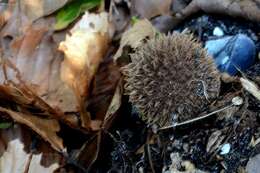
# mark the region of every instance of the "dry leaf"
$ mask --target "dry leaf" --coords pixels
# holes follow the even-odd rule
[[[117,61],[122,55],[125,47],[129,47],[134,49],[138,47],[141,43],[142,44],[145,39],[151,38],[155,37],[156,32],[154,27],[152,25],[148,20],[144,19],[137,22],[133,27],[128,30],[123,34],[120,42],[120,46],[114,57],[114,60]]]
[[[162,0],[164,1],[158,0],[133,0],[132,3],[132,7],[135,12],[143,18],[145,18],[149,19],[156,16],[163,14],[166,15],[170,13],[170,11],[172,0]]]
[[[173,21],[174,21],[174,17],[170,15],[163,15],[159,16],[151,20],[151,22],[156,29],[161,33],[163,33],[167,34],[173,29],[175,25]]]
[[[250,93],[256,98],[260,101],[260,92],[259,88],[254,82],[249,80],[249,79],[244,78],[240,78],[240,81],[244,89],[246,90]]]
[[[104,121],[107,112],[112,99],[115,93],[119,80],[121,76],[119,69],[113,62],[113,60],[110,56],[105,59],[100,65],[100,67],[97,72],[93,81],[93,85],[92,90],[90,94],[88,102],[89,102],[88,109],[91,113],[93,115],[95,115],[95,119],[99,120]]]
[[[107,13],[93,14],[89,14],[87,11],[82,18],[75,26],[71,31],[71,35],[66,35],[66,40],[60,43],[59,50],[63,51],[65,55],[65,58],[62,64],[61,73],[61,77],[64,82],[72,89],[77,98],[77,103],[80,108],[81,119],[82,123],[82,127],[90,128],[91,124],[91,121],[89,113],[85,111],[85,103],[88,96],[90,84],[98,68],[100,63],[103,59],[105,55],[108,48],[109,41],[108,32],[109,28],[108,17]]]
[[[74,153],[72,157],[72,160],[76,161],[77,164],[81,166],[82,169],[86,169],[83,171],[87,172],[91,172],[91,167],[95,162],[98,157],[100,150],[101,143],[102,133],[100,130],[99,132],[91,137],[90,138],[80,149],[80,150]],[[89,152],[90,151],[92,152]]]
[[[206,149],[207,152],[210,153],[214,152],[221,144],[222,140],[223,142],[224,136],[220,136],[222,135],[222,132],[220,130],[216,130],[218,131],[213,132],[210,136],[208,140],[207,146]]]
[[[192,2],[177,14],[178,18],[180,18],[184,19],[201,10],[207,13],[216,13],[223,14],[235,17],[240,17],[248,19],[256,22],[260,22],[260,9],[259,4],[260,6],[260,1],[258,0],[216,0],[212,1],[206,0],[192,0]]]
[[[1,29],[11,16],[12,7],[11,5],[11,8],[9,4],[4,5],[6,4],[1,4],[0,9],[0,29]]]
[[[28,20],[32,22],[39,18],[50,14],[54,12],[64,6],[69,0],[54,0],[56,1],[50,0],[21,0],[20,3],[22,13],[24,13],[28,19]]]
[[[58,124],[57,120],[51,119],[46,119],[35,116],[28,113],[27,114],[16,112],[0,107],[0,111],[1,113],[9,116],[17,122],[25,125],[29,127],[37,133],[45,140],[49,142],[54,149],[60,152],[64,150],[63,144],[61,138],[56,135],[58,134],[56,134],[60,129],[59,122]]]
[[[107,110],[103,124],[103,128],[107,130],[111,125],[113,121],[113,120],[115,117],[117,111],[118,111],[121,106],[122,101],[123,89],[122,84],[123,86],[123,80],[121,79],[118,83],[114,95],[110,104]]]
[[[6,146],[0,145],[1,149],[0,166],[0,173],[19,173],[23,172],[34,173],[34,172],[41,173],[51,173],[59,167],[61,159],[61,155],[57,153],[50,148],[43,142],[37,150],[38,154],[33,154],[26,149],[30,148],[31,138],[27,135],[28,131],[18,125],[13,126],[15,127],[5,130],[1,130],[1,137],[0,142],[7,145]]]
[[[12,0],[8,2],[8,6],[7,12],[9,13],[9,17],[8,20],[5,25],[2,29],[2,36],[9,36],[14,38],[15,37],[19,35],[24,32],[29,25],[30,25],[30,21],[28,19],[25,15],[20,9],[19,7],[19,3],[15,3],[16,1],[17,0]],[[18,26],[20,27],[17,27]]]
[[[4,55],[5,59],[2,62],[11,62],[5,66],[6,74],[4,76],[4,70],[0,71],[0,82],[5,85],[0,86],[3,87],[11,87],[4,84],[7,80],[17,84],[17,92],[19,89],[22,96],[29,92],[28,88],[45,103],[42,107],[48,106],[55,109],[59,112],[77,112],[78,110],[76,101],[76,97],[71,89],[61,80],[60,75],[60,68],[62,60],[62,56],[56,49],[56,45],[51,37],[51,33],[48,33],[46,28],[31,27],[27,31],[25,35],[11,42],[9,46],[9,50],[4,51]],[[35,97],[31,94],[24,99],[26,100],[28,98],[35,101]],[[25,93],[24,94],[21,85],[21,80],[25,86],[26,85],[28,89],[23,89]],[[17,77],[19,75],[20,79]]]

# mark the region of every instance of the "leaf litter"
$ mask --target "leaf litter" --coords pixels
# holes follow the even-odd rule
[[[1,172],[69,172],[163,172],[167,173],[180,172],[192,173],[197,172],[224,172],[251,171],[257,169],[258,161],[257,157],[260,137],[258,112],[260,111],[259,96],[259,59],[252,68],[236,77],[230,77],[228,81],[222,81],[219,96],[216,101],[210,104],[208,109],[201,113],[196,120],[190,120],[178,126],[174,125],[162,130],[147,125],[140,119],[141,115],[137,108],[131,104],[124,90],[124,78],[121,74],[121,67],[131,62],[130,54],[135,52],[141,45],[146,44],[147,40],[158,37],[164,33],[181,32],[185,34],[191,33],[203,43],[208,40],[213,38],[212,33],[215,27],[219,27],[230,35],[242,32],[250,36],[254,41],[259,53],[259,24],[259,11],[258,0],[233,1],[228,0],[206,1],[202,0],[138,1],[119,0],[103,1],[83,1],[79,2],[63,0],[53,1],[10,0],[1,10],[0,19],[1,34],[0,65],[0,106],[1,122],[14,122],[2,129],[1,133],[0,152]],[[230,151],[222,156],[221,149],[225,144],[229,144]],[[236,20],[237,17],[247,19],[248,26]],[[242,102],[233,100],[231,98],[241,98]],[[13,168],[7,165],[6,162],[12,162]],[[234,17],[223,18],[217,14]],[[18,133],[12,137],[11,133]]]

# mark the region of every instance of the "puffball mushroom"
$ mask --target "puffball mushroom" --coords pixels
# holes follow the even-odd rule
[[[138,110],[144,120],[148,123],[155,123],[161,126],[168,125],[193,118],[206,108],[208,104],[218,97],[220,85],[220,76],[215,66],[213,61],[202,47],[200,43],[196,41],[192,35],[176,33],[170,35],[160,35],[153,39],[149,40],[144,44],[137,48],[136,52],[130,55],[132,62],[122,68],[125,81],[125,92],[129,95],[129,99]]]

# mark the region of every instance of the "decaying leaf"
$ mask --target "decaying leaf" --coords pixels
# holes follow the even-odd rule
[[[0,11],[0,30],[6,22],[7,22],[11,15],[10,10],[11,12],[11,7],[8,8],[8,4],[4,5],[6,4],[1,4]]]
[[[120,80],[118,83],[118,84],[113,97],[111,102],[107,110],[103,124],[103,128],[108,129],[111,125],[112,121],[116,113],[119,109],[121,105],[123,92],[123,88],[122,83],[123,85],[123,80]]]
[[[115,62],[116,61],[122,56],[123,56],[124,50],[124,48],[129,47],[133,49],[137,48],[140,44],[142,44],[144,40],[150,38],[154,38],[156,34],[156,30],[148,20],[144,19],[145,20],[141,20],[135,23],[133,27],[131,28],[123,34],[120,42],[120,46],[114,57]]]
[[[260,101],[260,91],[258,86],[252,81],[248,79],[244,78],[240,78],[240,81],[244,89],[248,91],[250,93],[256,98]]]
[[[106,138],[104,131],[108,130],[110,128],[113,121],[117,114],[116,113],[121,106],[122,90],[122,80],[120,80],[121,75],[117,66],[113,62],[112,56],[105,59],[100,65],[100,67],[93,81],[93,88],[91,94],[89,98],[89,105],[88,109],[92,114],[96,116],[96,119],[102,120],[102,130],[97,133],[92,135],[88,141],[82,146],[80,150],[73,155],[73,159],[80,165],[85,169],[91,172],[91,167],[95,162],[99,155],[103,155],[100,152],[100,148],[102,149],[106,144],[105,140]],[[93,152],[87,152],[91,150]]]
[[[156,16],[163,14],[169,14],[172,1],[173,0],[162,0],[164,1],[158,0],[133,0],[132,3],[132,7],[135,12],[143,18],[145,18],[149,19]]]
[[[92,115],[95,115],[95,118],[99,120],[104,121],[106,115],[115,93],[115,91],[119,83],[119,80],[121,76],[119,69],[113,62],[112,55],[105,58],[104,62],[101,63],[99,68],[93,80],[93,86],[91,90],[92,90],[89,96],[89,101],[88,99],[89,104],[87,109],[91,112]]]
[[[54,12],[64,6],[69,0],[54,0],[56,1],[50,0],[22,0],[18,3],[20,3],[20,7],[22,11],[28,18],[31,22],[32,22],[39,18],[50,14]]]
[[[17,122],[28,126],[29,127],[37,133],[45,140],[49,142],[54,149],[61,152],[64,148],[63,146],[62,139],[57,136],[56,131],[57,133],[60,129],[59,122],[58,124],[57,120],[51,119],[46,119],[42,118],[32,115],[29,113],[25,114],[25,113],[16,112],[0,107],[0,113],[8,115]]]
[[[35,28],[33,27],[28,29],[26,33],[23,37],[19,37],[10,43],[9,50],[5,51],[3,55],[4,57],[2,63],[4,63],[4,69],[1,70],[0,80],[2,90],[6,87],[10,87],[5,89],[7,95],[9,90],[15,92],[9,92],[9,95],[24,96],[31,90],[31,92],[36,94],[28,94],[24,99],[20,98],[19,100],[30,100],[35,102],[35,95],[40,98],[46,107],[47,105],[60,112],[77,112],[78,110],[75,96],[73,92],[60,78],[60,68],[62,60],[62,56],[56,50],[56,45],[51,38],[50,34],[45,27]],[[16,84],[16,91],[10,86],[10,82]],[[6,85],[6,81],[10,81],[8,85]],[[27,89],[22,86],[26,85]]]
[[[206,149],[207,152],[210,153],[214,152],[221,144],[222,140],[223,142],[224,136],[223,137],[222,132],[219,130],[218,130],[214,132],[210,135],[210,136],[208,140],[207,146]]]
[[[248,19],[253,21],[258,22],[260,21],[260,1],[258,0],[216,0],[212,1],[206,0],[192,0],[192,2],[178,13],[176,17],[184,19],[201,10],[207,13],[216,13],[223,14],[235,17],[240,17]]]
[[[27,150],[31,147],[30,146],[31,139],[28,134],[28,131],[18,125],[14,125],[16,126],[7,130],[1,130],[0,135],[1,136],[0,143],[1,152],[0,163],[0,173],[16,173],[25,172],[32,173],[36,172],[39,173],[49,173],[54,171],[60,166],[61,162],[61,155],[57,153],[50,148],[49,149],[45,142],[41,144],[37,149],[37,155]],[[27,131],[27,135],[25,134]]]
[[[153,21],[151,21],[153,25],[159,32],[167,34],[168,33],[173,29],[175,25],[173,21],[174,21],[174,20],[173,16],[169,15],[162,15],[157,17],[153,19],[151,20]]]
[[[90,172],[92,166],[95,162],[98,157],[100,150],[101,143],[102,133],[100,130],[98,133],[93,135],[80,149],[73,154],[72,158],[76,163],[80,165],[82,169],[86,172]],[[92,152],[89,152],[90,151]]]
[[[66,40],[60,43],[59,50],[65,53],[65,58],[62,64],[61,71],[61,77],[64,82],[72,89],[77,98],[77,102],[81,113],[82,127],[90,127],[91,121],[89,113],[85,111],[85,103],[88,96],[89,88],[91,82],[98,68],[100,63],[103,59],[106,53],[108,47],[109,41],[108,31],[109,29],[108,17],[107,13],[93,14],[86,12],[82,18],[75,26],[71,31],[71,35],[66,35]]]

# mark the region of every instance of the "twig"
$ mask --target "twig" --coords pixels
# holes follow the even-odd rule
[[[210,113],[196,118],[189,120],[179,123],[178,123],[168,126],[163,127],[158,130],[163,130],[176,127],[179,126],[187,124],[203,119],[208,117],[217,113],[225,110],[234,106],[232,103],[231,105],[229,105],[225,107],[218,110],[214,111]]]
[[[147,151],[149,163],[152,171],[152,173],[156,173],[154,168],[151,154],[149,142],[147,145]]]
[[[175,127],[180,126],[194,122],[199,120],[204,119],[219,112],[223,111],[230,108],[234,106],[240,106],[243,102],[242,98],[238,97],[234,97],[232,100],[231,104],[222,108],[219,109],[210,113],[196,118],[189,120],[179,123],[174,124],[169,126],[164,126],[166,127],[159,128],[159,130],[165,130],[170,128],[174,128]]]

